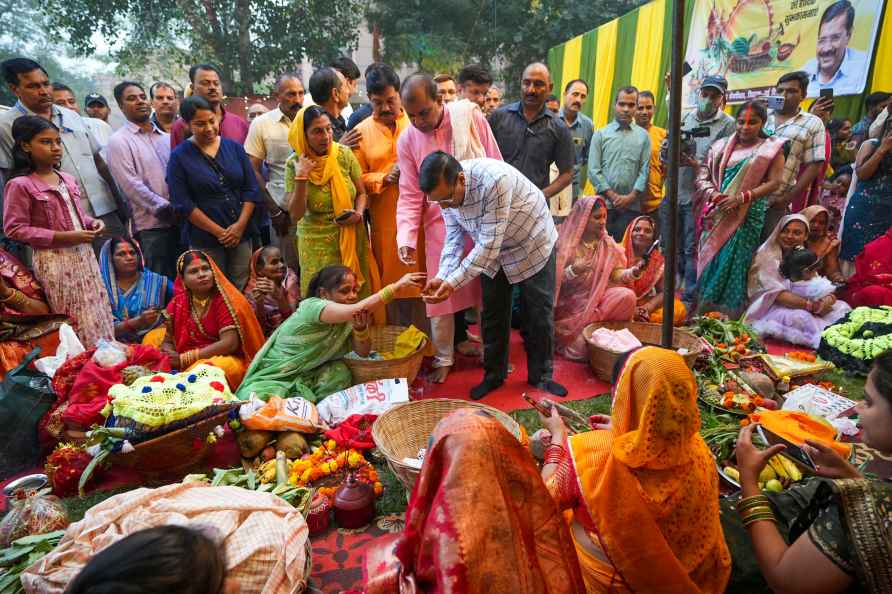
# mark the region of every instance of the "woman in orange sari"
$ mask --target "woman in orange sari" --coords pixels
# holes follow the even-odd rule
[[[633,219],[626,229],[621,246],[624,251],[627,264],[631,266],[642,265],[644,266],[639,278],[631,278],[628,286],[634,291],[637,299],[636,321],[660,323],[663,318],[663,295],[664,259],[659,248],[654,247],[656,232],[656,226],[652,217],[645,215]],[[674,307],[674,326],[682,325],[686,317],[686,308],[676,296]]]
[[[585,588],[565,521],[546,490],[528,450],[495,419],[486,412],[472,409],[462,409],[451,414],[438,423],[408,507],[405,528],[395,539],[370,550],[366,556],[366,594],[452,593],[457,594],[583,594]]]
[[[67,320],[67,316],[51,313],[45,294],[34,276],[23,263],[7,251],[0,249],[0,379],[20,364],[25,356],[35,347],[41,347],[41,356],[54,355],[59,343],[58,328]]]
[[[212,258],[199,250],[189,250],[179,257],[177,264],[178,275],[174,287],[175,294],[165,311],[165,326],[149,333],[143,342],[159,348],[169,356],[172,369],[187,371],[201,363],[216,366],[224,370],[230,389],[234,391],[238,388],[251,361],[266,339],[251,306],[245,298],[225,277]]]
[[[596,430],[568,437],[566,428],[557,413],[542,420],[552,435],[552,444],[546,450],[542,476],[560,508],[574,510],[571,530],[588,592],[686,594],[722,594],[730,574],[731,560],[720,525],[718,479],[714,459],[699,433],[700,415],[696,400],[697,386],[693,375],[679,354],[657,347],[644,347],[633,352],[627,359],[616,384],[610,421]]]

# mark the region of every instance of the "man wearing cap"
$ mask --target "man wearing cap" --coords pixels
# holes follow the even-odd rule
[[[99,143],[103,148],[103,156],[105,156],[104,149],[107,145],[110,138],[114,131],[107,121],[111,110],[105,97],[97,93],[92,93],[85,96],[84,105],[87,116],[84,120],[88,128],[94,135]]]
[[[709,129],[709,136],[695,137],[696,150],[693,155],[682,155],[682,166],[679,171],[678,194],[678,232],[676,236],[682,238],[678,246],[678,274],[683,278],[684,286],[682,300],[689,311],[693,311],[693,305],[696,298],[696,267],[695,258],[698,242],[695,223],[696,219],[692,204],[697,164],[703,162],[709,149],[717,140],[729,136],[735,132],[736,124],[734,118],[723,111],[728,83],[723,76],[708,76],[703,80],[699,89],[696,108],[683,116],[680,127],[684,131],[689,131],[699,128]],[[669,206],[665,199],[660,206],[661,226],[665,233],[669,228]]]
[[[102,149],[99,153],[105,158],[105,148],[109,139],[113,132],[112,128],[104,121],[91,116],[82,118],[86,128],[93,134]],[[81,115],[81,111],[76,99],[74,92],[70,87],[62,83],[54,82],[52,85],[53,103],[61,107],[68,108]],[[97,97],[104,101],[101,95],[90,94],[85,100],[85,109],[91,97]]]

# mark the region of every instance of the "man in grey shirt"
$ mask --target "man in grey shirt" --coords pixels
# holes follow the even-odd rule
[[[52,88],[46,71],[35,61],[24,58],[15,58],[4,61],[0,66],[5,80],[11,91],[19,98],[14,108],[0,114],[0,173],[5,181],[12,164],[12,125],[15,120],[24,115],[36,115],[52,121],[60,130],[63,147],[61,170],[75,177],[81,192],[82,207],[89,215],[102,220],[105,224],[105,233],[93,243],[96,250],[110,237],[129,235],[126,226],[126,213],[121,212],[118,205],[126,204],[116,195],[117,189],[110,172],[100,153],[101,148],[96,139],[89,131],[82,117],[72,110],[53,104]]]
[[[696,289],[697,275],[695,258],[699,239],[696,235],[695,217],[692,204],[697,164],[703,162],[710,147],[718,140],[734,133],[736,129],[735,119],[723,111],[728,82],[722,76],[709,76],[704,79],[699,89],[697,107],[684,115],[681,124],[682,131],[692,131],[700,127],[702,135],[693,139],[696,145],[695,155],[683,155],[679,173],[678,196],[678,263],[677,272],[684,280],[684,290],[682,299],[687,309],[691,312],[697,294]],[[663,230],[669,230],[669,206],[667,200],[663,200],[660,209],[661,226]]]

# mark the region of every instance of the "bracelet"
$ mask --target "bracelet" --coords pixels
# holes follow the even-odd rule
[[[382,301],[385,305],[390,303],[394,300],[395,296],[395,292],[392,284],[390,284],[381,289],[378,294]]]
[[[769,500],[767,496],[763,494],[760,494],[740,499],[736,507],[739,513],[756,506],[761,505],[769,505]]]
[[[308,176],[295,176],[295,178],[294,178],[296,182],[306,182],[309,180]]]
[[[562,445],[552,443],[545,449],[544,456],[544,465],[560,463],[564,456],[565,451]]]
[[[353,335],[355,339],[364,341],[370,339],[370,329],[367,327],[362,329],[358,329],[354,328],[353,331]]]
[[[742,520],[745,521],[753,517],[758,516],[769,515],[773,515],[773,511],[771,507],[767,505],[761,504],[744,511],[739,514]]]
[[[757,522],[762,521],[770,521],[777,524],[777,520],[774,514],[770,511],[753,514],[746,517],[743,521],[743,525],[746,529]]]
[[[742,203],[745,204],[749,203],[752,199],[752,192],[750,191],[745,191],[741,193]]]

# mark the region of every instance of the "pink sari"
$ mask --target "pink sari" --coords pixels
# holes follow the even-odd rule
[[[696,180],[695,211],[698,221],[698,233],[702,230],[697,266],[698,278],[745,221],[750,209],[749,203],[725,213],[717,211],[709,215],[709,221],[704,215],[711,202],[722,194],[730,194],[750,190],[760,185],[767,175],[772,163],[785,144],[785,139],[768,138],[754,148],[748,163],[739,171],[737,176],[722,190],[725,171],[737,144],[737,133],[727,138],[718,140],[709,151],[705,163],[701,166]]]
[[[597,321],[630,320],[635,313],[636,297],[634,291],[626,287],[610,286],[610,277],[613,270],[626,267],[626,258],[622,248],[605,232],[590,254],[585,273],[571,278],[567,274],[567,269],[573,262],[589,219],[596,204],[606,208],[603,198],[599,196],[586,196],[579,199],[568,217],[561,226],[557,247],[555,302],[555,342],[558,353],[570,359],[583,360],[587,358],[587,350],[582,332],[587,325]]]

